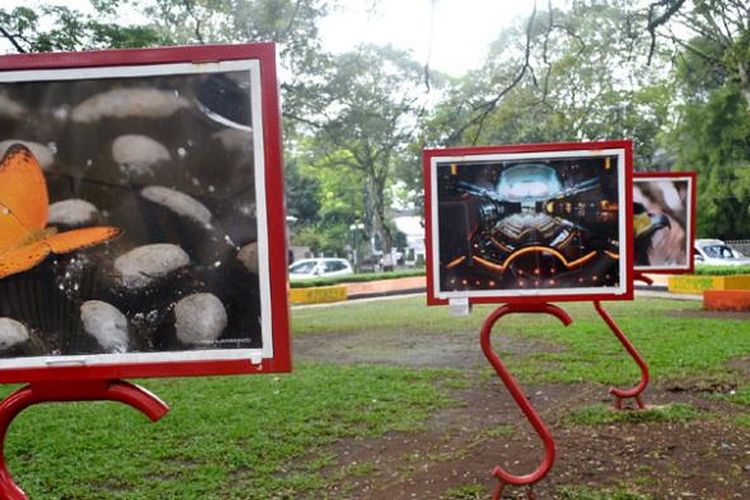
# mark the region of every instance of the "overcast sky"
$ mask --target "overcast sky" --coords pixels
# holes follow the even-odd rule
[[[429,60],[431,68],[457,76],[469,69],[480,66],[486,54],[488,44],[494,40],[501,29],[520,16],[529,16],[535,0],[341,0],[342,7],[321,23],[321,35],[325,48],[334,52],[341,52],[349,50],[364,42],[383,44],[390,43],[397,47],[411,51],[415,59],[423,64]],[[6,9],[21,5],[36,6],[41,3],[57,3],[87,11],[90,7],[88,0],[2,0],[2,4]],[[3,42],[0,48],[4,53],[12,50],[8,44]],[[542,0],[539,7],[546,7],[546,1]]]

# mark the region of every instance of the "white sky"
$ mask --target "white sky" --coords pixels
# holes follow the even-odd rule
[[[415,59],[422,64],[429,60],[431,68],[457,76],[469,69],[479,67],[485,58],[488,46],[496,37],[502,28],[510,25],[516,17],[530,15],[535,0],[341,0],[341,8],[321,23],[320,27],[324,48],[337,53],[353,49],[361,43],[391,44],[399,48],[410,51]],[[42,3],[54,3],[89,11],[90,5],[87,0],[2,0],[2,6],[7,9],[20,5],[36,6]],[[0,52],[12,51],[10,44],[0,40]],[[540,8],[546,7],[546,1],[540,0]]]
[[[368,12],[367,7],[376,2],[372,0],[341,0],[345,8],[323,21],[320,26],[324,47],[333,52],[347,51],[364,42],[393,45],[412,52],[415,59],[423,64],[429,60],[431,68],[457,76],[469,69],[480,67],[486,56],[488,47],[503,28],[511,25],[515,18],[528,16],[532,11],[535,0],[376,0],[377,12]],[[546,0],[540,3],[546,7]]]

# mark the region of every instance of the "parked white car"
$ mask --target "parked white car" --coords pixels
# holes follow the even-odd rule
[[[750,265],[750,259],[738,251],[733,249],[721,240],[715,239],[696,239],[694,249],[694,255],[695,263],[699,265],[727,265],[731,266],[736,265]]]
[[[351,265],[346,259],[334,258],[314,258],[312,259],[303,259],[295,262],[289,267],[290,279],[294,280],[318,277],[335,277],[353,274],[353,270]]]

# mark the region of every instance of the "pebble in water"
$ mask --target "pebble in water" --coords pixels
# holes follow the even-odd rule
[[[80,308],[81,312],[81,318],[85,332],[95,338],[104,351],[110,353],[123,353],[127,352],[129,338],[128,331],[128,322],[126,317],[115,307],[105,302],[97,300],[91,300],[83,303]]]
[[[149,186],[141,190],[141,195],[148,200],[165,207],[177,214],[193,221],[209,229],[211,228],[211,223],[212,215],[208,208],[196,199],[179,191],[160,186]]]
[[[53,150],[46,145],[36,142],[17,139],[9,139],[7,140],[0,141],[0,158],[4,156],[9,147],[15,144],[21,144],[27,147],[32,153],[39,163],[43,170],[47,170],[54,164],[55,158],[55,154]]]
[[[190,102],[172,92],[151,88],[119,88],[97,94],[87,99],[73,109],[71,118],[76,122],[89,123],[97,121],[105,117],[122,118],[134,117],[149,118],[162,118],[170,116],[181,109],[189,107]]]
[[[29,340],[29,332],[25,325],[11,318],[0,318],[0,351],[4,351],[21,344]]]
[[[53,203],[49,207],[48,224],[53,225],[62,225],[70,227],[85,227],[97,223],[100,218],[99,212],[96,206],[87,201],[80,199],[69,199]]]
[[[181,299],[174,307],[175,319],[175,328],[178,340],[183,344],[192,345],[211,345],[221,334],[227,326],[228,320],[226,309],[220,300],[214,295],[210,293],[196,293]]]
[[[26,117],[28,113],[26,106],[14,100],[4,93],[0,93],[0,116],[1,116],[16,120],[20,120]]]
[[[149,175],[153,175],[155,167],[172,159],[170,152],[163,144],[147,136],[138,134],[128,134],[117,137],[112,144],[112,157],[124,173],[131,174],[136,176]]]
[[[258,249],[257,242],[252,242],[242,247],[237,254],[237,258],[247,270],[254,274],[258,274]]]
[[[149,285],[181,268],[190,264],[190,259],[187,253],[177,245],[163,243],[140,246],[117,258],[114,263],[115,270],[119,275],[120,282],[126,289],[138,289]]]

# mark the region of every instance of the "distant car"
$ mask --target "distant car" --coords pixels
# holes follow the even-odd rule
[[[347,260],[338,258],[314,258],[312,259],[303,259],[295,262],[289,267],[290,279],[294,280],[318,277],[335,277],[353,274],[353,268]]]
[[[738,251],[733,249],[721,240],[715,239],[696,239],[694,249],[694,255],[695,263],[699,265],[725,265],[729,266],[740,265],[750,265],[750,259]]]

